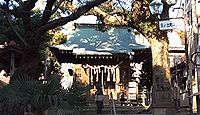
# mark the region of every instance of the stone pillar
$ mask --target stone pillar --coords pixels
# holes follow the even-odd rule
[[[175,111],[175,106],[172,94],[171,83],[170,69],[169,65],[168,56],[168,45],[166,41],[159,41],[156,39],[151,39],[152,56],[153,62],[153,75],[152,73],[153,82],[152,91],[153,89],[152,96],[152,105],[153,115],[174,115]]]

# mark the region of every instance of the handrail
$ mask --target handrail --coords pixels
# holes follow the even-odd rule
[[[111,115],[112,115],[112,111],[113,113],[113,115],[116,115],[116,110],[114,101],[112,91],[110,94],[112,103],[111,104]]]

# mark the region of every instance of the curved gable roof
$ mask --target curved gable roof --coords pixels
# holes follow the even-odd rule
[[[143,45],[139,43],[136,42],[136,37],[132,29],[125,27],[111,27],[107,28],[107,30],[103,32],[98,30],[98,26],[93,26],[81,26],[77,28],[76,29],[70,36],[69,40],[66,43],[56,46],[58,48],[68,50],[79,50],[79,52],[85,52],[86,54],[90,52],[100,53],[106,52],[111,53],[127,53],[137,49],[144,49],[150,47],[147,45]]]

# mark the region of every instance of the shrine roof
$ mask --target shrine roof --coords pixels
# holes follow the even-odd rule
[[[102,29],[104,30],[99,30],[99,26],[97,25],[89,25],[85,24],[83,25],[79,25],[74,31],[73,30],[69,36],[68,34],[69,38],[68,41],[66,43],[55,46],[50,47],[53,48],[57,48],[60,50],[71,50],[74,52],[72,53],[81,54],[96,54],[100,55],[103,54],[107,55],[115,53],[126,53],[131,52],[134,50],[140,49],[144,49],[149,48],[149,45],[145,45],[138,42],[137,37],[132,29],[127,27],[107,27]]]

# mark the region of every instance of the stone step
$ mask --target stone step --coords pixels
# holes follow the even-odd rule
[[[131,109],[144,109],[148,107],[140,106],[127,106],[115,105],[115,108],[121,109],[125,108],[123,109],[128,109],[126,108]],[[84,108],[84,109],[91,108],[89,109],[96,108],[96,106],[97,105],[94,104],[90,105]],[[104,108],[111,108],[111,105],[105,105],[104,103]]]
[[[122,106],[116,105],[115,110],[116,108],[116,113],[121,115],[125,114],[129,115],[127,114],[132,114],[132,115],[137,113],[143,110],[146,110],[146,108],[142,106]],[[80,115],[95,115],[96,113],[96,105],[91,105],[87,107],[86,107],[82,110],[80,111]],[[111,109],[110,105],[104,105],[104,108],[102,109],[103,115],[109,114],[111,113]]]
[[[153,115],[151,114],[115,114],[118,115]],[[110,114],[102,114],[105,115],[112,115]]]
[[[147,108],[143,107],[115,107],[116,110],[145,110]],[[83,108],[83,110],[96,110],[96,107],[89,107],[87,108]],[[105,107],[105,105],[103,109],[106,110],[110,110],[112,108],[110,107]]]

